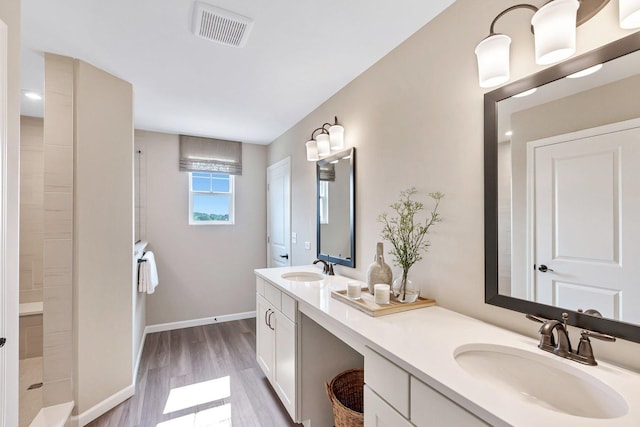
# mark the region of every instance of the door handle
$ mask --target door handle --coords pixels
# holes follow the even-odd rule
[[[268,317],[268,323],[267,323],[269,327],[271,330],[275,330],[275,329],[271,324],[271,314],[272,316],[275,312],[272,310],[270,310],[271,312]]]
[[[5,339],[7,338],[0,338],[0,348],[4,347],[4,344],[5,346],[7,340]]]
[[[267,317],[269,313],[271,310],[272,309],[268,309],[265,313],[264,320],[266,325],[270,327],[269,322],[268,324],[268,319]]]
[[[543,273],[550,272],[554,272],[554,270],[550,268],[543,264],[538,267],[538,270]]]
[[[289,259],[289,255],[287,254],[283,255],[280,255],[280,258]]]

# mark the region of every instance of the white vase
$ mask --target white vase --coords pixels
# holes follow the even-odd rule
[[[378,241],[376,255],[373,263],[369,267],[367,273],[367,283],[369,291],[373,296],[374,292],[374,284],[387,284],[391,285],[392,281],[392,275],[391,268],[384,262],[383,249],[383,243]]]

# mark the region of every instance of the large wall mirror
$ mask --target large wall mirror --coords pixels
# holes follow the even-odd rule
[[[350,267],[355,267],[355,147],[340,152],[317,162],[316,166],[317,174],[317,255],[318,259]]]
[[[487,303],[548,318],[560,319],[563,312],[569,313],[569,324],[613,335],[640,343],[640,32],[488,93],[485,98],[485,298]],[[596,72],[583,76],[575,74],[588,69]]]

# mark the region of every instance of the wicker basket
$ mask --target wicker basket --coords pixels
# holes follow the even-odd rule
[[[343,372],[335,376],[330,383],[325,384],[327,393],[332,405],[335,423],[335,427],[355,427],[364,425],[363,404],[364,380],[364,369],[352,369]]]

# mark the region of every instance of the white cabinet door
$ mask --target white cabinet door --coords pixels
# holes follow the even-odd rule
[[[273,381],[273,371],[275,355],[274,342],[274,333],[275,329],[273,325],[275,322],[275,312],[270,304],[262,297],[258,295],[256,305],[256,357],[258,364],[270,382]]]
[[[384,401],[365,384],[364,391],[364,423],[365,427],[411,427],[411,424],[399,413]]]
[[[271,324],[275,329],[275,363],[273,385],[280,399],[292,418],[296,420],[296,341],[295,324],[280,312],[276,311],[275,315],[273,315]]]

